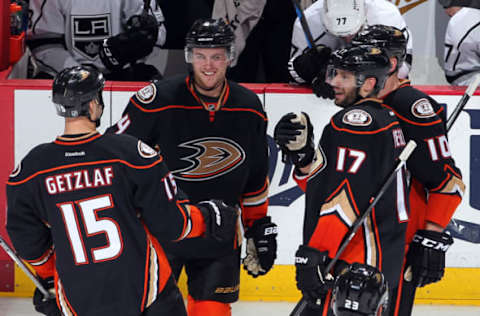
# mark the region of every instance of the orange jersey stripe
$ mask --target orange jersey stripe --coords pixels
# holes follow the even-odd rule
[[[330,121],[331,124],[333,128],[339,131],[341,131],[349,133],[363,135],[380,133],[381,132],[389,129],[393,126],[398,125],[400,124],[397,122],[393,122],[386,126],[382,128],[372,131],[356,131],[345,128],[341,128],[335,125],[332,118]]]
[[[412,121],[401,115],[388,105],[382,104],[382,106],[383,106],[394,112],[397,117],[402,120],[409,123],[410,124],[420,126],[430,126],[442,123],[442,120],[440,119],[437,120],[432,122],[425,123],[421,123]]]
[[[88,162],[66,165],[52,168],[39,171],[35,173],[23,180],[16,182],[6,181],[7,185],[11,185],[13,186],[22,184],[34,178],[39,175],[55,171],[60,170],[76,167],[87,166],[99,164],[120,163],[124,164],[132,168],[137,169],[148,169],[158,164],[163,161],[163,157],[160,155],[158,160],[151,164],[143,166],[134,165],[126,161],[119,159],[104,160]]]

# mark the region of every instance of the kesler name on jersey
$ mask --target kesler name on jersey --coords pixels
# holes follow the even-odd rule
[[[112,179],[114,176],[112,166],[101,168],[97,168],[92,171],[86,170],[75,171],[48,176],[45,180],[46,189],[49,194],[55,194],[74,191],[77,190],[89,188],[93,188],[112,185]]]

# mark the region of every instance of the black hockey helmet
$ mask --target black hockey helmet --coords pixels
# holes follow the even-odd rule
[[[361,45],[371,45],[379,47],[385,50],[389,57],[396,57],[398,61],[397,65],[401,65],[406,56],[407,39],[404,33],[396,27],[378,24],[376,25],[366,26],[365,28],[356,34],[352,41],[352,45],[356,46]]]
[[[373,93],[378,93],[383,88],[390,69],[390,61],[388,55],[383,49],[370,45],[362,45],[360,46],[354,46],[334,51],[331,56],[331,60],[328,71],[327,76],[332,76],[332,72],[335,73],[335,69],[342,69],[354,73],[357,81],[356,83],[358,88],[362,86],[366,79],[372,77],[376,79],[376,82]]]
[[[190,54],[192,48],[196,47],[201,48],[212,48],[225,47],[227,50],[228,58],[233,60],[234,54],[234,46],[233,44],[235,37],[233,30],[223,19],[197,19],[188,32],[186,38],[186,45],[185,50],[187,62],[191,62]]]
[[[441,4],[444,9],[455,6],[463,7],[480,8],[480,4],[478,0],[439,0],[440,6]]]
[[[102,96],[105,80],[102,73],[93,68],[78,66],[77,67],[67,68],[58,73],[54,78],[52,90],[52,100],[56,107],[58,116],[67,117],[89,116],[89,102],[96,98],[103,108],[104,107]]]
[[[372,266],[358,263],[354,263],[342,271],[335,281],[332,298],[332,307],[336,316],[377,316],[383,306],[382,312],[385,312],[388,302],[388,287],[383,275],[379,270]]]

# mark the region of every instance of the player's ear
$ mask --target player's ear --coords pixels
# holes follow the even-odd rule
[[[363,98],[364,97],[370,96],[376,84],[376,78],[374,77],[369,77],[367,78],[366,78],[362,86],[361,85],[360,94]]]
[[[395,57],[389,57],[391,66],[389,70],[389,74],[393,73],[394,72],[396,68],[398,63],[398,59]]]

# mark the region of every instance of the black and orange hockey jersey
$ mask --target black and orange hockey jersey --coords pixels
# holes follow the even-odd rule
[[[410,82],[405,80],[400,87],[383,97],[384,106],[395,112],[407,140],[413,139],[417,142],[417,147],[408,161],[407,166],[412,176],[412,183],[410,192],[411,216],[407,236],[407,242],[411,241],[416,231],[424,228],[426,221],[435,223],[445,228],[462,199],[465,188],[460,171],[455,165],[449,145],[445,127],[443,108],[433,99],[424,93],[410,86]]]
[[[304,243],[323,251],[328,251],[330,259],[335,256],[342,242],[355,220],[366,210],[381,187],[398,163],[397,158],[406,144],[399,124],[393,112],[383,108],[378,99],[363,99],[352,106],[342,110],[333,116],[329,124],[324,128],[319,147],[324,157],[324,163],[310,174],[306,187],[306,207],[304,227]],[[390,185],[340,257],[340,259],[349,263],[358,262],[377,267],[383,272],[390,285],[394,287],[398,282],[403,260],[408,212],[407,188],[405,170],[401,170]]]
[[[57,302],[64,315],[128,315],[137,316],[155,300],[171,274],[171,269],[163,251],[157,240],[177,240],[202,234],[202,229],[198,225],[204,226],[200,211],[183,198],[161,156],[146,144],[128,135],[103,135],[95,133],[59,137],[53,142],[40,145],[31,150],[11,174],[7,184],[7,230],[14,246],[21,257],[29,262],[43,278],[55,274]]]
[[[218,100],[199,95],[192,85],[190,77],[176,76],[149,85],[138,91],[130,100],[120,121],[106,132],[126,133],[144,140],[147,144],[160,150],[179,185],[193,202],[214,198],[223,200],[230,205],[238,205],[242,207],[242,217],[245,225],[250,226],[254,220],[266,216],[268,203],[268,150],[266,134],[267,117],[260,101],[255,93],[233,82],[227,81]],[[200,257],[224,254],[231,251],[235,245],[234,240],[221,243],[212,241],[189,239],[167,247],[176,254],[184,254],[190,257]]]

